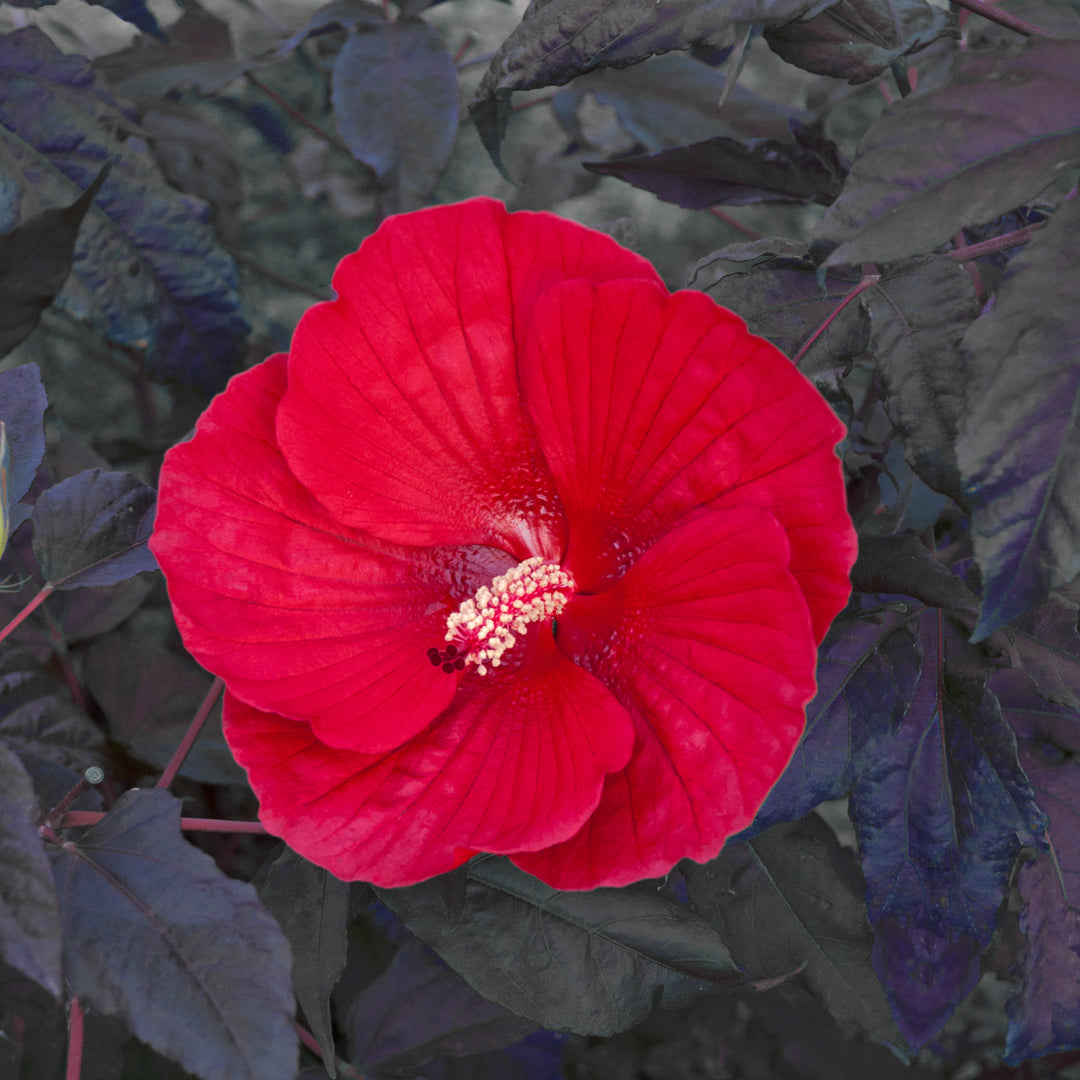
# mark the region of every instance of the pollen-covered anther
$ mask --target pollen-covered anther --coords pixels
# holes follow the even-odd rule
[[[518,635],[524,634],[530,624],[555,617],[561,612],[576,587],[573,577],[556,564],[533,556],[493,580],[490,586],[481,587],[473,598],[465,601],[448,619],[445,640],[477,668],[479,675],[487,674],[489,667],[499,667],[505,652],[514,646]]]

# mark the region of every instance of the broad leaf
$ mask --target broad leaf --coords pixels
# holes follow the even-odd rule
[[[271,866],[259,896],[285,932],[293,953],[292,977],[297,997],[312,1033],[317,1039],[332,1077],[334,1073],[334,1041],[330,1011],[330,994],[346,967],[347,927],[350,902],[350,886],[286,848]]]
[[[433,190],[452,153],[459,121],[458,88],[456,69],[439,34],[422,20],[400,20],[353,29],[337,57],[332,73],[332,102],[337,130],[352,153],[374,171],[379,182],[391,190],[388,206],[395,212],[416,209]]]
[[[6,525],[0,544],[0,555],[2,555],[8,538],[29,515],[29,508],[17,505],[30,489],[45,453],[44,413],[48,405],[39,370],[35,364],[25,364],[0,373],[0,422],[4,424],[3,487],[0,491],[0,512]]]
[[[1049,224],[1033,237],[1024,253],[1011,261],[992,309],[973,323],[962,341],[970,374],[967,409],[960,425],[957,453],[972,515],[976,557],[982,570],[984,593],[982,614],[973,639],[978,641],[1046,599],[1051,589],[1076,577],[1080,570],[1080,349],[1077,344],[1075,312],[1080,305],[1080,201],[1063,203]]]
[[[1004,631],[1008,650],[1014,666],[1022,668],[1034,683],[1040,695],[1050,701],[1080,712],[1080,639],[1076,606],[1052,596],[1047,602],[1017,618]]]
[[[106,716],[109,736],[127,747],[135,756],[159,769],[165,769],[210,689],[213,679],[190,658],[149,643],[132,634],[117,632],[96,638],[85,653],[84,676],[87,687]],[[181,775],[205,784],[246,784],[246,777],[232,756],[222,734],[220,708],[214,709],[180,768]],[[68,595],[79,598],[89,595],[84,589]],[[132,584],[128,581],[115,590]]]
[[[39,498],[31,515],[34,553],[46,581],[59,590],[85,586],[114,584],[137,573],[155,570],[157,565],[147,543],[153,527],[156,492],[129,474],[92,469],[53,486]]]
[[[870,347],[885,389],[885,409],[904,442],[905,455],[915,472],[933,489],[950,496],[963,508],[966,504],[955,449],[958,426],[965,409],[966,362],[960,351],[960,339],[979,311],[969,276],[957,262],[943,255],[914,261],[891,270],[861,296],[871,319]]]
[[[415,940],[397,952],[388,969],[366,988],[349,1010],[347,1025],[354,1056],[368,1077],[411,1075],[433,1059],[444,1055],[463,1056],[498,1049],[519,1041],[537,1028],[535,1024],[482,997]]]
[[[927,252],[953,237],[962,227],[986,222],[1029,201],[1080,158],[1080,73],[1073,43],[1037,40],[1020,54],[960,52],[948,83],[909,97],[887,108],[862,139],[844,188],[814,232],[820,242],[836,245],[824,264],[885,262]]]
[[[39,30],[30,27],[0,37],[0,173],[17,192],[19,220],[26,221],[46,207],[69,204],[88,188],[107,158],[115,161],[111,172],[83,222],[76,245],[73,273],[55,303],[100,327],[114,343],[144,355],[152,374],[211,391],[220,389],[242,356],[248,327],[238,310],[235,264],[214,242],[205,204],[178,193],[166,184],[143,141],[128,137],[130,122],[84,58],[62,54]]]
[[[30,756],[78,772],[101,762],[103,738],[101,731],[73,702],[66,687],[52,679],[20,649],[8,647],[0,655],[0,739],[24,758]]]
[[[224,877],[211,858],[182,839],[179,827],[181,802],[160,789],[124,793],[103,821],[51,853],[64,928],[64,970],[71,991],[100,1013],[120,1016],[138,1037],[204,1080],[294,1080],[297,1053],[288,943],[250,885]]]
[[[61,290],[71,270],[80,225],[107,177],[112,164],[107,162],[87,189],[68,206],[43,210],[0,238],[0,357],[4,356],[29,335],[37,325],[41,314]]]
[[[529,6],[518,28],[501,44],[480,84],[469,110],[484,143],[497,167],[502,168],[499,148],[510,117],[510,96],[513,91],[565,84],[577,76],[599,67],[625,67],[657,54],[699,46],[726,49],[734,43],[736,24],[758,22],[772,24],[786,21],[808,10],[828,6],[814,0],[547,0]]]
[[[632,1027],[657,1004],[674,1007],[700,994],[744,983],[721,940],[700,917],[658,892],[654,884],[579,892],[557,892],[501,858],[480,857],[448,876],[399,890],[376,889],[377,896],[413,931],[485,997],[548,1028],[603,1036]]]
[[[600,104],[614,108],[623,130],[647,151],[697,143],[716,136],[790,140],[789,120],[811,124],[812,114],[766,99],[737,83],[721,105],[727,83],[724,73],[683,53],[674,52],[654,57],[626,69],[603,68],[587,72],[555,95],[552,104],[560,121],[577,142],[586,142],[577,120],[577,109],[589,95]]]
[[[1022,901],[1021,925],[1028,947],[1020,963],[1022,982],[1009,1007],[1008,1060],[1012,1063],[1080,1047],[1080,855],[1080,712],[1048,704],[1035,695],[1023,673],[1003,671],[991,682],[1018,737],[1021,761],[1040,801],[1050,815],[1049,833],[1053,854],[1044,853],[1021,868],[1017,880]]]
[[[853,587],[858,591],[905,595],[917,599],[930,606],[941,608],[951,615],[973,621],[979,610],[979,599],[965,584],[936,558],[915,535],[909,533],[893,536],[860,536],[858,558],[851,572]]]
[[[798,19],[766,30],[764,36],[770,48],[788,62],[813,73],[844,79],[853,84],[866,82],[880,74],[899,58],[923,49],[944,35],[957,35],[956,19],[943,8],[920,0],[841,0],[809,19]]]
[[[995,696],[977,680],[954,673],[969,647],[939,613],[927,609],[918,620],[924,660],[923,670],[909,709],[894,737],[864,750],[849,809],[857,833],[867,887],[867,909],[877,937],[873,961],[904,1035],[917,1048],[936,1033],[979,979],[979,956],[992,936],[1012,865],[1022,845],[1040,843],[1044,821],[1016,755],[1016,744]]]
[[[856,864],[822,820],[813,814],[797,823],[777,825],[747,841],[729,841],[718,858],[703,866],[687,863],[684,868],[691,901],[728,945],[736,962],[749,973],[761,979],[799,973],[799,978],[841,1024],[853,1024],[877,1040],[903,1043],[870,960],[873,938],[866,916],[863,881]]]
[[[0,864],[3,868],[0,878],[0,959],[33,980],[59,1000],[62,993],[62,983],[59,910],[50,868],[37,829],[37,805],[33,784],[16,755],[0,740]]]
[[[847,166],[833,143],[813,136],[807,131],[794,125],[795,142],[760,138],[743,141],[718,136],[700,143],[621,158],[617,161],[586,163],[586,168],[596,173],[613,176],[656,194],[661,199],[689,209],[702,209],[714,204],[743,205],[764,202],[816,202],[827,206],[841,189]]]

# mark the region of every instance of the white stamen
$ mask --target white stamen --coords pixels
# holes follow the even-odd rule
[[[537,556],[524,561],[479,589],[474,598],[464,601],[448,619],[445,640],[464,652],[468,663],[476,664],[479,675],[485,675],[490,667],[500,667],[503,654],[516,644],[516,636],[525,633],[529,624],[558,616],[576,587],[573,578],[556,564]]]

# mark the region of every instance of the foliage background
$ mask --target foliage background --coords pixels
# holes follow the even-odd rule
[[[30,2],[0,8],[0,417],[5,424],[1,622],[37,605],[0,645],[0,1077],[320,1077],[832,1077],[1069,1075],[1080,1056],[1079,636],[1080,468],[1076,164],[1080,163],[1080,8],[1069,0],[1005,0],[1005,22],[917,1],[549,0],[531,6],[486,0],[309,3]],[[146,544],[158,464],[232,372],[284,348],[303,309],[325,296],[333,267],[388,213],[483,193],[518,209],[549,209],[608,232],[653,260],[670,286],[704,288],[788,352],[850,426],[842,451],[861,545],[853,601],[824,644],[806,740],[753,828],[712,863],[627,889],[556,895],[496,858],[405,891],[345,886],[250,830],[256,807],[221,738],[212,680],[184,654]],[[210,718],[182,765],[176,753],[194,714]]]

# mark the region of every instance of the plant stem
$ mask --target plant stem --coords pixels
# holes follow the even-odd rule
[[[711,206],[707,208],[709,213],[735,230],[752,239],[761,239],[763,235],[752,228],[742,223],[725,211],[716,206]]]
[[[905,98],[912,93],[912,87],[908,77],[906,66],[899,60],[893,60],[891,63],[891,70],[899,92],[902,98]]]
[[[867,274],[862,279],[843,299],[836,308],[816,329],[799,350],[793,360],[797,366],[813,344],[837,317],[848,304],[864,291],[876,284],[880,279],[881,274]]]
[[[1006,12],[1000,10],[992,4],[982,0],[953,0],[957,5],[1024,36],[1036,36],[1054,39],[1055,35]]]
[[[978,268],[973,260],[964,260],[963,266],[972,283],[976,298],[980,305],[986,302],[986,294]],[[961,249],[967,246],[962,230],[952,239],[956,249]]]
[[[1040,221],[1032,224],[973,245],[957,247],[947,254],[958,262],[965,262],[998,252],[1022,245],[1027,242],[1031,235],[1046,225],[1047,221]]]
[[[266,828],[259,822],[182,817],[180,821],[181,830],[188,831],[211,832],[266,835]],[[107,816],[107,812],[95,811],[68,811],[57,824],[57,828],[70,828],[96,825]]]
[[[155,787],[168,789],[191,749],[224,687],[223,679],[215,678],[188,729],[158,781]]]
[[[321,139],[355,159],[348,147],[336,137],[325,131],[309,119],[305,115],[282,98],[256,76],[248,72],[245,76],[250,83],[259,89],[269,97],[284,111],[297,122],[311,131]]]
[[[77,997],[72,997],[70,1005],[69,1019],[67,1064],[65,1075],[65,1080],[80,1080],[84,1042],[84,1014],[80,1003]]]
[[[299,1023],[294,1023],[295,1028],[304,1046],[325,1065],[325,1058],[319,1045],[312,1033]],[[338,1075],[346,1077],[350,1080],[364,1080],[363,1076],[352,1067],[339,1058],[335,1058],[335,1064]]]
[[[0,632],[0,641],[3,641],[12,632],[49,597],[54,590],[54,585],[46,583],[34,597]]]

